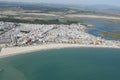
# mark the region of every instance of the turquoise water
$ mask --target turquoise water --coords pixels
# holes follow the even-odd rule
[[[60,49],[52,50],[40,51],[32,52],[28,54],[24,54],[10,57],[6,58],[0,59],[0,69],[1,67],[2,71],[0,71],[0,80],[120,80],[120,49],[113,49],[95,48],[67,48],[65,49]]]

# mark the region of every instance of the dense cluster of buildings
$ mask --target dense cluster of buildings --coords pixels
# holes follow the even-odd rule
[[[120,41],[108,40],[102,39],[99,37],[94,36],[90,34],[86,33],[85,28],[86,30],[85,26],[81,25],[80,23],[78,24],[64,25],[62,24],[58,25],[54,24],[50,25],[32,24],[26,24],[18,23],[20,24],[12,23],[8,23],[0,22],[0,31],[1,29],[0,34],[1,32],[0,39],[0,43],[5,44],[8,46],[21,46],[36,45],[40,44],[57,43],[61,43],[78,44],[92,45],[91,44],[97,45],[120,46]]]
[[[18,24],[16,23],[2,22],[0,22],[0,44],[7,44],[11,42],[11,41],[10,35],[12,34],[10,34],[12,29],[18,26]]]

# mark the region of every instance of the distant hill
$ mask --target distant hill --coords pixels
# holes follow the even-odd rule
[[[79,9],[83,8],[88,9],[113,9],[120,10],[120,7],[118,6],[106,5],[102,4],[94,5],[89,5],[75,4],[58,4],[44,3],[30,3],[16,2],[12,2],[0,1],[0,7],[19,7],[23,8],[28,6],[28,7],[32,6],[30,7],[47,7],[60,8],[78,8],[76,9],[80,8]]]
[[[47,12],[51,11],[58,12],[66,12],[66,13],[70,11],[75,11],[77,13],[85,13],[96,14],[100,14],[105,15],[103,14],[108,15],[120,15],[119,12],[120,14],[120,7],[116,6],[106,5],[101,4],[95,5],[87,5],[75,4],[77,5],[71,4],[57,4],[41,3],[31,3],[15,2],[10,2],[0,1],[0,9],[17,9],[32,10],[41,10],[43,12]]]

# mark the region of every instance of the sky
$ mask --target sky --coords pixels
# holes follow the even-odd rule
[[[51,3],[64,4],[79,4],[90,5],[103,4],[109,5],[120,6],[119,3],[120,5],[120,0],[0,0],[0,1],[4,1],[15,2],[28,2],[41,3],[39,2],[47,3]]]

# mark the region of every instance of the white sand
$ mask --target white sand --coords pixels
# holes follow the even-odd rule
[[[34,46],[22,47],[18,47],[6,48],[2,48],[0,55],[0,58],[11,56],[15,55],[22,54],[29,52],[40,50],[54,49],[67,48],[71,48],[69,47],[73,48],[75,48],[79,47],[77,48],[82,47],[87,47],[100,48],[119,48],[120,50],[120,47],[115,46],[111,46],[99,45],[87,45],[73,44],[46,44],[42,45]]]
[[[105,19],[103,18],[108,19],[113,19],[120,20],[120,17],[108,16],[95,15],[88,15],[76,14],[70,14],[66,15],[66,17],[70,17],[73,18],[77,17],[90,18],[102,18]]]

